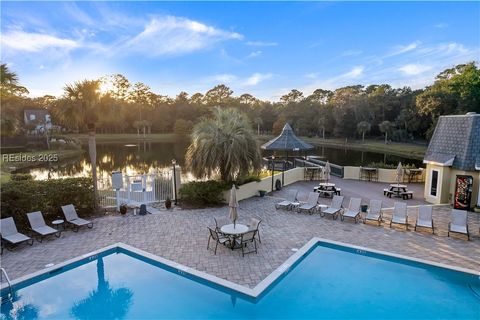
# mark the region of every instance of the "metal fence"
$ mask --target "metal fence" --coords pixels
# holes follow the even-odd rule
[[[295,167],[324,167],[326,163],[326,161],[320,160],[319,159],[307,158],[307,160],[296,158],[295,161]],[[331,175],[343,178],[344,174],[344,170],[343,166],[341,166],[334,164],[330,163],[331,173]]]
[[[117,204],[117,196],[120,203],[126,203],[126,204],[134,202],[147,204],[162,201],[168,198],[173,199],[173,182],[172,173],[168,171],[160,172],[161,173],[142,175],[123,176],[123,188],[117,191],[112,188],[112,180],[110,177],[105,179],[99,179],[97,183],[99,198],[99,204],[103,207],[115,207]]]

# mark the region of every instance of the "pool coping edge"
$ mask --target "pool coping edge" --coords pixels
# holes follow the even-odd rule
[[[11,285],[14,286],[34,278],[51,272],[72,264],[92,257],[107,251],[120,248],[154,261],[166,266],[199,278],[220,286],[243,294],[252,298],[257,298],[266,290],[278,279],[290,270],[292,266],[319,243],[325,243],[395,258],[406,260],[473,275],[480,279],[480,271],[454,266],[399,254],[369,248],[317,237],[314,237],[305,244],[253,288],[238,284],[233,282],[187,266],[145,251],[121,242],[115,243],[54,265],[21,277],[15,279],[11,281]],[[6,283],[0,286],[1,291],[8,287]]]

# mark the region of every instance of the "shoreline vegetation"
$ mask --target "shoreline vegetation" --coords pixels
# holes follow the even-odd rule
[[[28,160],[22,161],[5,161],[4,157],[11,154],[2,154],[2,157],[0,157],[0,179],[1,183],[9,182],[10,178],[11,172],[18,169],[33,168],[44,165],[50,161],[55,163],[74,158],[79,156],[86,152],[85,150],[81,149],[70,149],[66,150],[47,150],[31,152],[26,152],[14,153],[15,157],[22,159],[24,158]]]
[[[419,160],[423,159],[427,147],[427,143],[411,143],[393,142],[385,144],[383,140],[377,139],[365,139],[364,143],[360,140],[337,138],[326,138],[325,140],[320,137],[300,137],[305,141],[313,144],[316,146],[322,146],[338,148],[345,148],[354,150],[374,152],[384,153],[393,155],[402,156],[409,155],[407,156]],[[145,141],[150,142],[174,142],[180,140],[188,140],[190,136],[170,133],[166,134],[158,133],[148,134],[144,137],[134,133],[129,134],[96,134],[96,143],[102,143],[141,142]],[[79,139],[83,145],[88,142],[88,134],[69,134],[68,137]],[[266,142],[276,136],[270,135],[256,135],[257,139],[262,143]]]

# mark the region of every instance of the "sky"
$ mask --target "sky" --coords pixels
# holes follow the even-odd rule
[[[225,84],[231,88],[236,96],[249,92],[259,98],[275,101],[293,88],[308,94],[319,88],[332,90],[346,85],[387,83],[395,87],[409,86],[416,89],[432,84],[436,75],[443,70],[457,64],[480,60],[480,2],[183,2],[9,2],[1,1],[1,61],[18,74],[22,85],[28,88],[31,96],[61,95],[65,84],[85,79],[93,79],[112,74],[123,73],[132,83],[142,82],[150,86],[154,93],[175,97],[181,90],[190,93],[205,92],[218,84]]]

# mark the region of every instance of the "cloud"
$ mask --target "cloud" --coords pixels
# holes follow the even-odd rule
[[[250,77],[246,79],[243,83],[244,86],[254,86],[265,80],[270,79],[272,76],[273,75],[269,73],[265,74],[259,73],[255,73],[250,76]]]
[[[425,72],[431,69],[431,67],[429,66],[418,64],[407,64],[397,69],[407,75],[417,75]]]
[[[363,51],[357,50],[348,50],[343,52],[342,51],[341,56],[345,57],[348,56],[357,56],[363,53]]]
[[[364,68],[363,66],[357,66],[353,68],[350,71],[339,76],[338,78],[345,79],[354,79],[359,77],[363,74]]]
[[[61,38],[51,35],[39,33],[31,33],[20,30],[15,30],[11,31],[3,32],[1,39],[1,45],[15,51],[38,52],[49,48],[64,49],[70,50],[71,49],[77,48],[81,45],[75,40],[65,38]]]
[[[386,55],[387,57],[399,55],[409,52],[416,49],[421,43],[418,41],[416,41],[407,45],[398,45],[393,48],[392,52]]]
[[[212,82],[219,83],[217,82],[226,83],[230,83],[236,80],[238,78],[234,75],[230,74],[218,74],[206,78],[206,81],[208,82]]]
[[[239,40],[243,39],[243,35],[233,32],[222,30],[190,19],[172,16],[165,16],[151,19],[145,27],[143,31],[134,37],[125,44],[126,48],[133,51],[142,52],[146,54],[155,56],[179,54],[192,52],[206,48],[215,43],[228,40]]]
[[[275,42],[253,41],[248,41],[245,43],[249,46],[258,46],[263,47],[276,46],[279,44]]]
[[[437,24],[436,24],[432,27],[442,29],[445,28],[446,28],[450,25],[446,23],[439,23]]]
[[[248,59],[256,57],[262,54],[262,51],[258,50],[258,51],[251,52],[250,54],[246,56],[246,59]]]

